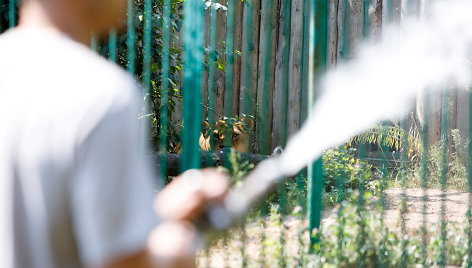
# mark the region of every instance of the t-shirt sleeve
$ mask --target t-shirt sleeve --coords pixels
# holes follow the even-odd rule
[[[125,102],[108,109],[83,141],[78,145],[75,175],[72,181],[70,190],[71,194],[72,217],[79,253],[83,265],[90,267],[102,265],[110,261],[130,256],[145,248],[148,235],[158,222],[152,206],[155,193],[151,169],[142,149],[141,136],[141,129],[137,119],[136,106],[133,101]]]

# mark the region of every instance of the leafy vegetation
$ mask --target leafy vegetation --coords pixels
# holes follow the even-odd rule
[[[182,80],[182,47],[180,37],[180,32],[183,22],[183,0],[172,0],[170,22],[171,32],[169,56],[169,61],[168,88],[162,88],[162,54],[164,42],[163,31],[163,0],[153,2],[151,21],[152,29],[150,65],[151,63],[150,106],[150,112],[147,116],[152,125],[150,132],[151,144],[156,152],[159,146],[161,94],[166,90],[169,97],[168,110],[168,120],[172,119],[178,105],[182,100],[181,92]],[[134,17],[135,35],[135,73],[137,79],[142,79],[143,70],[144,41],[144,0],[134,0],[135,13]],[[129,63],[127,56],[128,51],[127,40],[128,36],[126,32],[117,37],[117,63],[125,69]],[[179,141],[179,125],[168,124],[167,130],[169,143],[174,146],[167,146],[171,148],[175,147]],[[106,56],[110,55],[109,46],[103,45],[100,49],[100,54]]]
[[[305,256],[310,267],[376,267],[380,266],[395,267],[402,265],[406,267],[413,267],[423,264],[422,254],[423,247],[419,230],[404,236],[398,231],[387,226],[382,221],[382,215],[376,211],[366,210],[359,213],[359,207],[345,202],[344,207],[334,223],[325,225],[320,229],[321,239],[315,250],[316,254]],[[470,246],[467,243],[467,238],[464,234],[466,230],[455,227],[447,230],[446,265],[466,265],[464,261]],[[427,244],[425,265],[429,267],[438,265],[442,242],[440,231],[434,227],[427,231]],[[361,228],[365,228],[362,231],[364,243],[359,244]],[[402,248],[402,242],[405,247],[405,252]],[[340,230],[339,225],[344,226]]]
[[[150,112],[147,116],[152,123],[150,131],[151,144],[156,152],[159,146],[160,119],[161,95],[166,90],[169,97],[168,110],[168,122],[174,119],[175,113],[182,101],[182,96],[181,91],[183,79],[182,78],[184,66],[182,61],[183,43],[182,45],[183,8],[184,0],[172,0],[171,3],[170,29],[171,33],[169,54],[170,62],[168,78],[168,88],[162,88],[162,54],[164,42],[163,31],[163,0],[153,1],[151,23],[152,27],[151,60],[150,58],[151,65]],[[135,71],[137,79],[142,79],[143,70],[144,41],[143,43],[144,31],[144,0],[134,0],[135,12],[134,19],[136,48],[135,55]],[[205,47],[204,51],[206,55],[212,54],[215,58],[216,67],[224,71],[225,62],[224,58],[225,48],[225,42],[220,42],[216,48]],[[119,36],[117,45],[118,51],[117,61],[124,69],[129,63],[127,58],[128,48],[126,42],[128,37],[126,33]],[[179,144],[182,124],[168,124],[167,131],[170,151]],[[227,9],[223,5],[209,1],[205,1],[205,8],[213,8],[217,10],[223,10]],[[100,53],[106,57],[109,53],[109,47],[105,45],[100,48]],[[208,63],[206,60],[204,68],[208,68]]]
[[[353,192],[358,189],[361,184],[364,190],[377,194],[380,188],[380,180],[373,171],[374,167],[365,160],[362,160],[356,157],[357,148],[348,147],[347,145],[334,149],[330,149],[325,152],[323,156],[324,186],[324,206],[331,206],[341,201],[346,199],[350,200]]]
[[[423,244],[421,228],[410,228],[404,235],[400,230],[400,220],[394,224],[385,222],[384,216],[386,180],[390,187],[404,186],[400,182],[400,175],[405,175],[407,187],[421,187],[421,156],[423,152],[422,141],[418,130],[403,131],[398,124],[386,127],[380,126],[341,147],[325,151],[323,157],[324,175],[323,204],[326,212],[331,211],[331,220],[326,220],[319,229],[312,235],[321,238],[312,251],[308,248],[310,234],[307,233],[307,223],[303,208],[306,201],[307,186],[305,177],[285,181],[278,192],[269,197],[269,202],[265,204],[268,214],[261,213],[261,209],[257,209],[251,214],[245,229],[247,242],[258,244],[263,255],[253,255],[245,250],[244,261],[249,267],[272,266],[284,264],[290,267],[376,267],[380,266],[393,267],[441,266],[442,249],[445,249],[445,266],[467,267],[470,248],[468,240],[469,223],[447,223],[447,228],[442,231],[439,223],[431,223],[424,233],[426,248]],[[439,144],[429,145],[427,149],[428,188],[440,188],[442,159],[442,153],[447,150],[447,187],[462,190],[467,190],[467,157],[465,145],[469,143],[461,138],[458,130],[449,130],[449,143],[446,150]],[[409,152],[406,165],[402,166],[400,162],[386,170],[365,160],[359,159],[355,145],[363,142],[370,142],[400,151],[406,147]],[[252,167],[238,164],[239,159],[234,159],[231,173],[240,180]],[[245,236],[239,230],[229,234],[225,258],[231,254],[231,239],[238,239]],[[360,185],[364,191],[362,206],[359,201]],[[230,260],[228,266],[233,267]],[[213,247],[225,246],[220,244]]]
[[[446,188],[466,191],[468,187],[467,176],[467,155],[465,150],[465,146],[469,142],[462,139],[457,129],[449,130],[449,144],[443,145],[439,143],[430,145],[427,149],[427,183],[427,188],[441,188],[441,182],[442,155],[444,147],[446,145]],[[408,178],[406,186],[409,187],[421,187],[422,176],[421,166],[416,163],[409,163],[405,172],[405,176]],[[395,186],[401,186],[400,172],[392,173],[391,185]],[[420,153],[424,149],[420,148]]]

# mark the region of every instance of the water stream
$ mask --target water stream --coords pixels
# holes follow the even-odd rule
[[[280,157],[264,161],[249,175],[241,187],[231,192],[226,201],[226,207],[235,217],[244,213],[252,203],[259,199],[278,180],[293,175],[319,157],[328,148],[342,144],[351,137],[369,129],[379,122],[388,119],[399,119],[411,109],[417,94],[426,89],[430,91],[445,89],[453,85],[463,89],[470,84],[471,76],[470,60],[472,40],[472,0],[452,0],[450,1],[436,1],[428,9],[428,13],[425,19],[404,18],[400,25],[392,25],[385,28],[382,39],[375,43],[366,42],[361,47],[356,58],[344,64],[339,65],[336,70],[329,71],[320,82],[322,93],[315,104],[312,115],[299,132],[290,139],[284,152]],[[218,220],[222,218],[215,213],[214,219]]]

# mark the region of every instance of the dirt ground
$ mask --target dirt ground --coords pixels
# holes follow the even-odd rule
[[[262,227],[262,222],[247,224],[245,228],[245,252],[241,252],[243,244],[242,234],[240,230],[231,232],[228,237],[226,245],[221,241],[206,253],[201,251],[199,261],[199,267],[241,267],[242,262],[241,253],[245,256],[249,267],[275,267],[280,246],[281,234],[283,234],[285,256],[289,261],[288,266],[292,267],[297,263],[293,263],[305,248],[300,242],[306,243],[309,237],[307,231],[307,221],[292,217],[286,217],[281,225],[276,221],[267,219]],[[428,230],[432,227],[438,227],[441,215],[441,191],[437,189],[429,189],[425,192],[426,200],[425,214],[423,214],[423,189],[417,188],[402,189],[398,188],[391,188],[385,191],[386,197],[386,205],[384,217],[384,224],[392,231],[400,231],[400,219],[401,197],[404,192],[408,209],[405,218],[406,227],[409,233],[416,231],[421,227],[424,215],[426,219],[426,225]],[[464,227],[468,205],[469,194],[465,192],[449,190],[444,192],[444,214],[449,228],[456,227]],[[336,209],[330,209],[323,212],[322,225],[333,224],[337,216]],[[266,253],[263,261],[262,254],[263,248]],[[264,234],[266,243],[261,243]]]
[[[437,224],[441,218],[441,204],[442,194],[441,190],[435,189],[429,189],[425,191],[426,201],[425,215],[423,212],[424,201],[422,203],[423,189],[419,188],[404,189],[396,188],[392,188],[385,191],[387,199],[387,205],[385,213],[385,221],[391,225],[395,225],[399,221],[400,213],[402,191],[404,191],[408,209],[405,217],[407,229],[417,229],[421,227],[423,217],[425,216],[427,227]],[[466,215],[468,207],[468,203],[469,193],[459,191],[449,190],[444,192],[444,213],[446,221],[452,226],[463,227],[466,222]]]
[[[400,216],[402,193],[404,193],[407,206],[407,213],[404,215],[406,228],[411,231],[416,230],[422,227],[423,218],[426,218],[426,227],[436,226],[440,222],[441,216],[441,190],[437,189],[428,189],[424,192],[426,199],[426,208],[423,215],[423,188],[409,188],[405,189],[397,188],[391,188],[385,191],[386,199],[386,204],[384,217],[384,221],[387,226],[394,228],[400,227]],[[444,191],[444,215],[448,225],[458,227],[463,227],[467,220],[466,215],[468,207],[468,199],[469,193],[461,191],[451,190]],[[336,218],[336,209],[323,211],[323,224],[331,224]]]

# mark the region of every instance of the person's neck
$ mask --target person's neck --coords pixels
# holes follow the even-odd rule
[[[90,46],[91,34],[91,30],[78,23],[79,19],[74,20],[74,18],[62,19],[54,16],[60,12],[51,13],[43,4],[33,1],[26,1],[21,8],[20,13],[19,28],[41,28],[50,30],[65,34],[77,41],[87,46]]]

